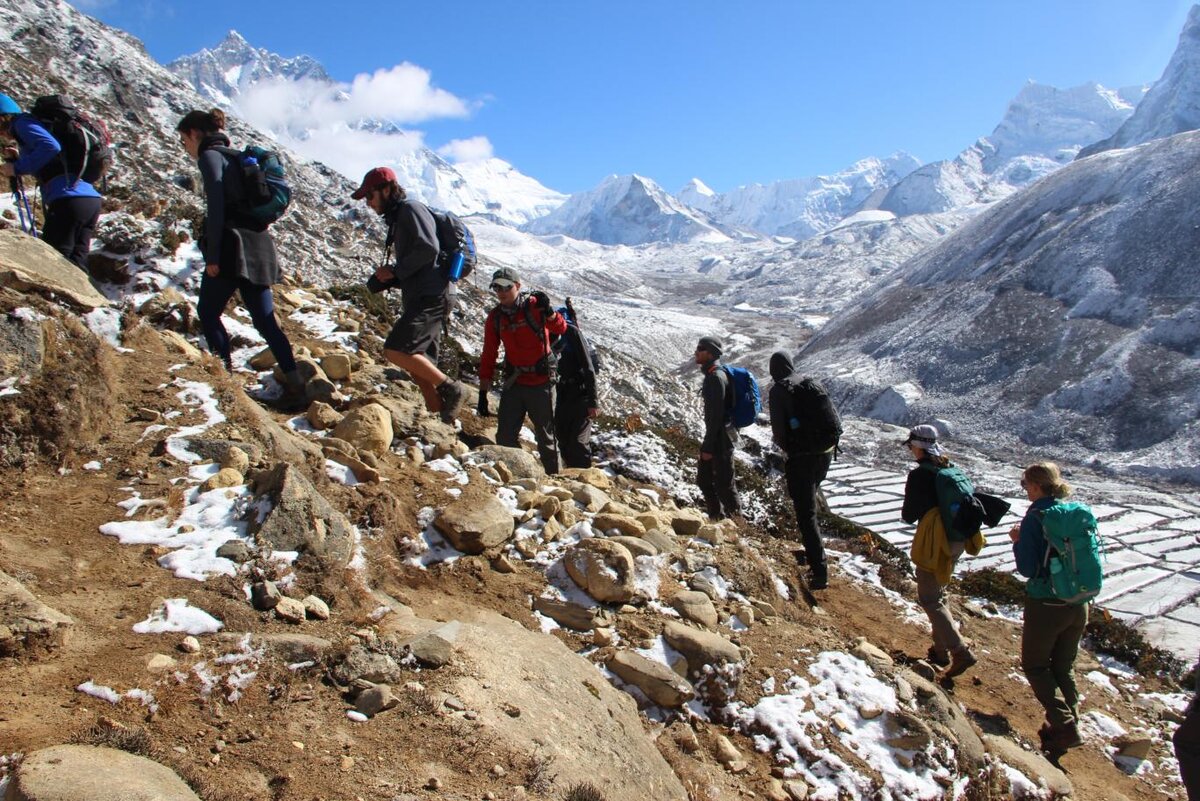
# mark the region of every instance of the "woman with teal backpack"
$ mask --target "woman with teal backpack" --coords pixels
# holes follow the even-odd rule
[[[1056,757],[1083,743],[1078,728],[1078,696],[1074,675],[1074,664],[1088,620],[1088,602],[1099,590],[1099,576],[1091,578],[1094,587],[1079,589],[1078,576],[1089,571],[1077,569],[1078,565],[1091,564],[1096,554],[1095,519],[1087,505],[1065,501],[1072,491],[1053,462],[1039,462],[1024,469],[1021,484],[1032,504],[1021,523],[1010,531],[1018,571],[1027,578],[1021,649],[1021,666],[1035,695],[1046,711],[1046,720],[1039,732],[1043,751]],[[1098,560],[1092,570],[1098,570]]]

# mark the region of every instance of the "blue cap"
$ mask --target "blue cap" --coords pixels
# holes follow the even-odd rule
[[[11,115],[20,114],[21,110],[17,103],[10,97],[4,94],[0,94],[0,114]]]

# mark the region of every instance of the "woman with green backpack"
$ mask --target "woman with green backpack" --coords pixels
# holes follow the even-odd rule
[[[1021,523],[1009,531],[1018,571],[1027,578],[1021,650],[1021,667],[1047,717],[1039,732],[1043,751],[1056,756],[1083,744],[1078,729],[1078,696],[1074,675],[1074,664],[1088,620],[1088,601],[1098,593],[1100,581],[1094,516],[1085,504],[1064,501],[1072,492],[1055,463],[1041,462],[1026,467],[1020,483],[1032,503]]]

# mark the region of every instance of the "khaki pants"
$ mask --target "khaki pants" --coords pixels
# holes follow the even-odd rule
[[[1024,622],[1021,645],[1021,660],[1022,668],[1035,696],[1045,709],[1047,722],[1056,727],[1078,722],[1078,695],[1074,675],[1074,663],[1088,619],[1087,605],[1069,605],[1053,600],[1027,598],[1024,610]]]
[[[951,654],[965,647],[965,643],[954,624],[946,597],[945,587],[939,584],[936,577],[932,572],[914,566],[917,585],[918,602],[927,614],[932,627],[934,646],[937,651]],[[965,547],[963,543],[951,543],[952,548],[957,547],[960,555]]]

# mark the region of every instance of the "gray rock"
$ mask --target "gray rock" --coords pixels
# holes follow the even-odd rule
[[[955,744],[960,763],[972,771],[982,770],[986,761],[985,748],[978,730],[959,705],[949,698],[943,689],[932,681],[921,677],[913,670],[900,670],[896,676],[898,697],[907,689],[908,695],[914,695],[922,711],[933,728]]]
[[[449,664],[453,656],[453,646],[458,637],[461,626],[456,620],[413,638],[405,644],[414,657],[422,664],[429,667],[439,668]]]
[[[581,483],[573,486],[572,499],[579,504],[587,511],[596,512],[611,502],[609,496],[602,490],[588,484]]]
[[[308,595],[301,602],[305,610],[307,617],[319,620],[328,620],[330,616],[330,610],[328,604],[320,598],[314,595]]]
[[[264,582],[257,582],[251,585],[251,604],[257,611],[268,611],[275,608],[279,603],[283,596],[273,582],[266,581]]]
[[[67,641],[70,629],[75,623],[71,618],[42,603],[20,583],[5,573],[0,572],[0,656],[10,656],[60,647]]]
[[[280,598],[274,609],[275,613],[278,618],[291,623],[302,623],[306,618],[306,611],[305,606],[300,600],[284,596]]]
[[[634,599],[637,594],[633,581],[635,568],[633,556],[624,546],[610,540],[598,539],[584,539],[564,554],[563,561],[568,573],[577,585],[597,601],[623,603]]]
[[[37,751],[26,755],[11,780],[6,798],[10,801],[199,801],[199,797],[173,771],[152,760],[116,749],[79,745],[59,745]]]
[[[386,683],[391,684],[403,679],[403,671],[393,658],[387,654],[372,650],[362,645],[355,645],[348,650],[344,658],[331,669],[331,676],[337,683],[347,686],[359,680],[367,681],[373,684]]]
[[[469,554],[480,554],[507,541],[513,535],[514,523],[510,509],[491,494],[483,498],[467,497],[458,499],[441,510],[434,522],[435,526],[456,549]]]
[[[653,545],[643,538],[631,536],[615,536],[608,539],[613,542],[619,543],[628,549],[635,559],[641,556],[655,557],[659,552]]]
[[[592,527],[598,531],[608,532],[615,529],[621,534],[631,537],[640,538],[645,534],[645,527],[633,517],[621,514],[600,512],[596,514],[591,521]]]
[[[587,631],[599,627],[611,626],[613,619],[612,613],[604,609],[592,609],[573,603],[538,597],[533,600],[533,609],[538,612],[549,617],[562,626],[578,631]]]
[[[233,449],[238,449],[246,454],[251,464],[259,463],[262,459],[263,455],[261,448],[251,443],[231,440],[194,437],[187,440],[187,448],[198,455],[203,459],[210,460],[221,464],[232,458],[230,454]]]
[[[862,637],[859,637],[850,652],[878,669],[886,669],[893,666],[894,662],[891,656]]]
[[[696,676],[706,667],[740,662],[742,658],[740,650],[736,645],[718,634],[703,631],[672,621],[664,626],[663,637],[671,647],[680,652],[687,661],[690,676]]]
[[[45,356],[46,330],[43,321],[9,315],[0,316],[0,376],[34,375],[41,371]]]
[[[320,662],[333,646],[332,641],[319,637],[296,633],[268,633],[254,636],[255,641],[260,642],[271,652],[287,663]]]
[[[608,661],[608,667],[624,681],[637,687],[655,704],[669,708],[679,708],[696,696],[694,689],[688,682],[666,666],[631,651],[622,650],[616,652]]]
[[[684,619],[712,629],[716,627],[718,620],[717,612],[708,595],[697,591],[684,591],[676,594],[670,601],[671,605]]]
[[[381,712],[395,707],[399,701],[392,692],[391,687],[387,684],[376,684],[359,693],[355,700],[355,707],[358,712],[369,717],[373,717]]]
[[[260,523],[257,512],[252,506],[250,514],[250,533],[277,550],[300,551],[341,566],[348,562],[353,546],[352,527],[341,512],[337,511],[299,470],[289,464],[280,463],[271,470],[256,477],[256,489],[258,497],[267,497],[273,506]]]
[[[1006,738],[992,735],[984,735],[982,741],[987,751],[1018,770],[1036,784],[1050,790],[1056,798],[1070,796],[1073,792],[1073,785],[1064,773],[1053,765],[1039,753],[1027,751],[1014,742]]]
[[[707,521],[703,513],[693,509],[685,509],[678,512],[672,517],[672,528],[677,535],[690,538],[696,536],[701,528]]]
[[[502,463],[507,467],[513,478],[534,478],[539,479],[545,476],[545,471],[539,459],[532,454],[520,448],[513,448],[496,445],[483,445],[475,452],[487,462]],[[475,457],[467,457],[473,461]]]
[[[110,306],[109,301],[91,285],[88,276],[51,246],[16,229],[0,229],[0,285],[21,292],[50,293],[67,299],[75,306],[88,310]]]
[[[654,547],[658,553],[665,554],[675,552],[678,548],[678,544],[673,536],[660,529],[650,529],[641,537]]]
[[[248,544],[242,540],[238,539],[229,539],[216,550],[216,556],[241,564],[249,561],[254,557]]]

